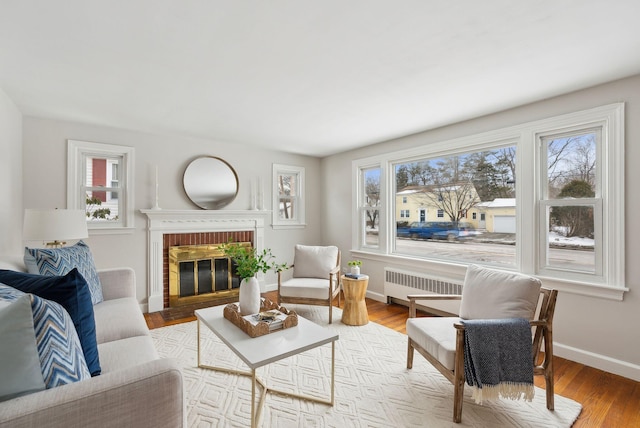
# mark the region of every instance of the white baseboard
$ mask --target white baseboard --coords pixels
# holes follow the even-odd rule
[[[373,292],[372,292],[368,290],[366,293],[366,297],[383,303],[387,303],[387,298],[384,294]]]
[[[636,381],[640,381],[640,366],[635,364],[580,349],[554,342],[554,354],[559,357],[584,364],[604,371],[625,377]]]

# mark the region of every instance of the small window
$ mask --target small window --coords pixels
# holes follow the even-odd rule
[[[70,209],[85,209],[88,229],[93,230],[121,230],[133,227],[133,157],[134,151],[132,147],[68,140],[68,199],[67,204]]]
[[[274,227],[285,228],[305,227],[304,177],[305,168],[301,167],[273,164],[273,213],[272,222]]]

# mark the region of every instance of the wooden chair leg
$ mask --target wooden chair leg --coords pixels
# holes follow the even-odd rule
[[[546,365],[544,373],[545,379],[546,394],[546,398],[547,406],[548,410],[554,410],[554,377],[553,354],[553,345],[551,333],[549,330],[545,336],[545,361]]]
[[[407,359],[407,369],[412,369],[413,359],[414,353],[414,349],[411,343],[411,339],[408,339]]]
[[[460,376],[457,372],[455,375],[454,394],[454,398],[453,421],[456,423],[460,423],[461,421],[462,408],[464,395],[464,376]]]
[[[332,324],[332,311],[333,305],[331,300],[329,303],[329,324]]]
[[[460,329],[457,329],[456,334],[456,353],[454,363],[454,398],[453,421],[460,424],[461,420],[462,409],[464,394],[464,385],[465,381],[464,370],[464,331]]]

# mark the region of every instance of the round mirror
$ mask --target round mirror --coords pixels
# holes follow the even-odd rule
[[[185,170],[183,178],[183,183],[185,191],[190,200],[199,207],[205,209],[219,209],[231,203],[236,197],[238,190],[238,179],[235,170],[226,162],[220,158],[209,156],[203,156],[192,161]]]

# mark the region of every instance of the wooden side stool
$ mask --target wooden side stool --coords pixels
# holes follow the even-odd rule
[[[363,275],[356,279],[342,275],[341,279],[345,300],[345,304],[342,316],[342,323],[354,326],[359,326],[367,324],[369,320],[365,300],[366,292],[368,285],[368,275]]]

